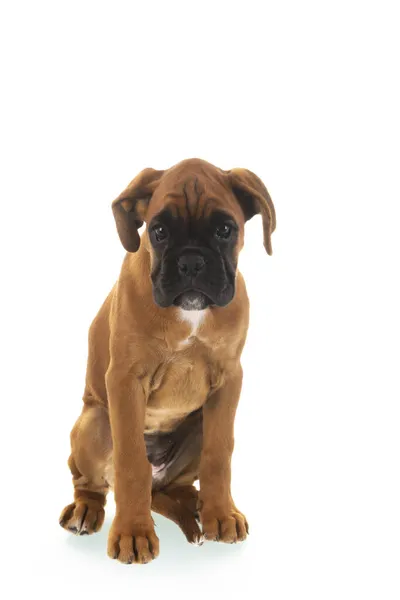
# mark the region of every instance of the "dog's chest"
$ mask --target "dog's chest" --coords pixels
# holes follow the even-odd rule
[[[210,389],[210,383],[209,370],[206,358],[202,353],[196,352],[195,343],[191,343],[185,351],[175,353],[157,369],[152,384],[152,390],[147,401],[146,420],[146,432],[153,431],[166,431],[170,430],[187,415],[204,404]]]
[[[201,407],[206,400],[211,389],[217,385],[221,375],[221,370],[213,357],[212,350],[201,341],[201,337],[197,335],[205,317],[204,311],[189,311],[184,317],[191,328],[184,328],[184,334],[177,339],[169,354],[165,356],[163,361],[159,366],[152,379],[151,390],[147,403],[145,433],[157,431],[170,431],[183,419],[190,413]]]

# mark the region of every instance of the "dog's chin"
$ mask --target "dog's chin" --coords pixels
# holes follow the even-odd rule
[[[173,303],[176,307],[177,306],[186,311],[203,310],[212,304],[211,299],[201,292],[193,290],[189,290],[177,296]]]
[[[162,288],[153,285],[153,297],[156,305],[162,308],[167,308],[173,306],[177,306],[184,310],[189,311],[203,310],[209,307],[225,307],[233,300],[235,288],[234,285],[226,286],[219,294],[209,295],[199,290],[191,289],[184,291],[177,295],[169,293],[165,293]]]

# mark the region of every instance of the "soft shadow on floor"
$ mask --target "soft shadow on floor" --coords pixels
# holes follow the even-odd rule
[[[180,569],[184,568],[186,572],[193,570],[197,571],[206,568],[215,567],[219,568],[224,564],[237,562],[245,550],[246,543],[230,544],[211,542],[206,542],[200,547],[189,544],[177,525],[163,517],[153,514],[156,526],[156,532],[160,540],[160,554],[156,561],[146,566],[135,565],[131,567],[150,569],[154,572],[166,570],[170,573],[176,571],[177,565]],[[101,531],[93,535],[80,537],[72,535],[65,540],[70,549],[82,556],[82,554],[102,562],[105,557],[112,563],[106,556],[107,538],[112,521],[112,515],[106,518]]]

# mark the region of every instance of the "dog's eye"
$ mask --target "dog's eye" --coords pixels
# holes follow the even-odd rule
[[[231,236],[232,228],[228,225],[224,224],[224,225],[218,227],[215,232],[216,237],[220,239],[227,239]]]
[[[155,237],[158,242],[160,242],[166,239],[167,237],[167,232],[165,227],[161,226],[157,226],[153,229]]]

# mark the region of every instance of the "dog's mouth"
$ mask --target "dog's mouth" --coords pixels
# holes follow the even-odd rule
[[[212,304],[212,300],[208,296],[202,292],[195,290],[189,290],[180,294],[174,299],[173,304],[179,307],[184,310],[190,311],[195,310],[203,310]]]

